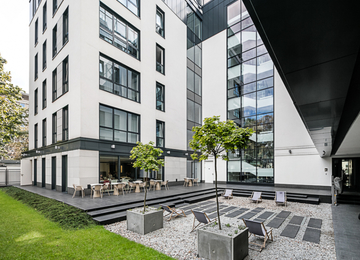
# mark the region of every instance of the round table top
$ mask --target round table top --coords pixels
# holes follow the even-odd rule
[[[139,184],[144,182],[142,181],[136,181],[132,182],[137,184],[138,182]]]
[[[101,183],[98,183],[94,184],[90,184],[91,186],[100,185],[104,185]]]

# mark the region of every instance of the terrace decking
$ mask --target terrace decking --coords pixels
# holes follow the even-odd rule
[[[70,194],[58,192],[34,186],[17,186],[20,188],[50,198],[57,200],[86,211],[98,224],[109,224],[126,219],[126,210],[143,206],[144,193],[128,193],[124,195],[115,196],[104,194],[103,198],[96,198],[94,199],[89,196],[82,198],[79,195],[72,198]],[[172,207],[178,207],[213,198],[215,197],[215,189],[213,184],[205,184],[203,183],[198,186],[189,187],[177,186],[171,186],[169,190],[151,191],[147,192],[147,206],[159,207],[159,204],[165,204]],[[288,201],[293,201],[314,204],[319,204],[319,202],[329,202],[331,198],[329,191],[305,189],[286,189]],[[275,191],[280,189],[272,186],[236,185],[219,184],[218,189],[219,195],[224,189],[228,188],[233,189],[233,196],[241,196],[250,197],[252,191],[261,191],[263,199],[274,199]],[[249,212],[245,214],[250,214],[254,215],[255,212]],[[220,212],[225,213],[226,211]]]

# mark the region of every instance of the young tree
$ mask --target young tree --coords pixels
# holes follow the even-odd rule
[[[163,151],[161,149],[153,147],[154,143],[150,141],[149,144],[144,144],[140,142],[136,142],[137,146],[133,147],[130,158],[136,161],[133,164],[134,167],[138,167],[146,172],[146,180],[148,177],[148,172],[153,170],[158,171],[160,166],[164,166],[164,161],[165,160],[157,158],[162,155]],[[144,212],[142,213],[145,213],[146,205],[146,198],[147,190],[145,186],[144,199]]]
[[[219,228],[221,231],[221,225],[219,213],[218,193],[217,186],[217,158],[222,157],[222,159],[228,161],[228,153],[235,153],[235,150],[240,150],[246,148],[249,139],[253,132],[253,130],[248,128],[239,128],[233,120],[220,121],[220,116],[214,116],[209,118],[205,118],[202,126],[193,127],[192,131],[194,132],[193,139],[189,142],[190,148],[194,150],[194,152],[191,156],[193,160],[198,159],[201,161],[207,159],[210,155],[214,157],[215,180],[216,199]]]
[[[10,72],[4,71],[4,65],[8,62],[0,55],[0,157],[6,154],[5,146],[12,142],[16,138],[21,136],[25,133],[24,128],[27,124],[27,119],[28,115],[27,110],[20,105],[19,102],[22,98],[23,90],[19,87],[11,84],[11,77]]]

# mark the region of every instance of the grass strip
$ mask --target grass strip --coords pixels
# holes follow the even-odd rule
[[[152,249],[105,230],[102,226],[92,225],[86,228],[80,229],[64,229],[60,227],[60,223],[50,221],[36,210],[23,204],[7,195],[4,191],[4,189],[0,189],[0,259],[131,259],[173,259]]]
[[[14,187],[7,187],[2,189],[5,192],[10,196],[15,199],[22,202],[38,211],[51,221],[59,223],[62,228],[67,229],[78,229],[85,228],[90,226],[95,225],[95,223],[90,216],[83,211],[79,209],[61,202],[48,198]]]

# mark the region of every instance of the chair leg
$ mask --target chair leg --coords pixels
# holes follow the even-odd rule
[[[73,199],[76,193],[76,189],[75,188],[74,193],[72,197]]]

